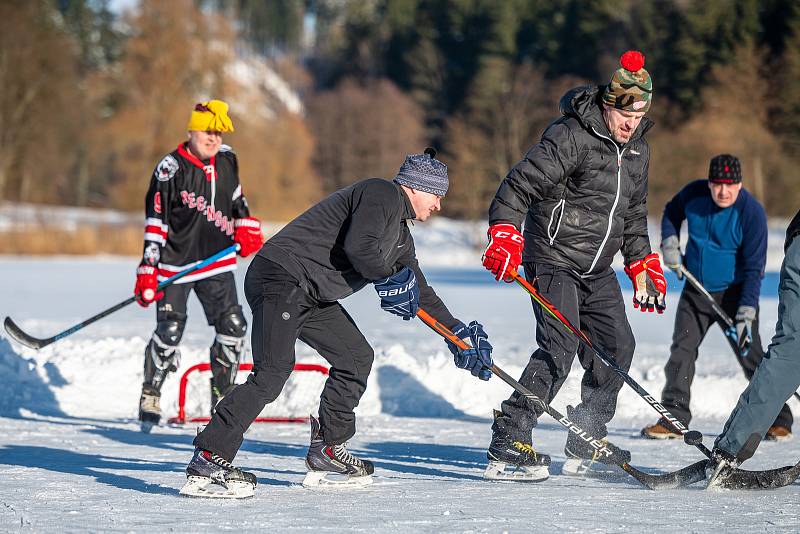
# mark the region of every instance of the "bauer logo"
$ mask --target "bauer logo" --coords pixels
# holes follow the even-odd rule
[[[399,295],[405,293],[411,289],[416,284],[416,280],[413,280],[406,285],[388,290],[378,290],[378,297],[390,297]]]
[[[614,453],[600,440],[594,438],[584,430],[573,423],[565,415],[558,421],[570,431],[585,441],[598,452],[603,454],[607,457],[611,457]]]

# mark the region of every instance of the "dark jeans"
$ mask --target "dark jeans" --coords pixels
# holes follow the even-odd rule
[[[557,320],[545,312],[539,304],[532,301],[537,324],[536,339],[539,347],[533,354],[519,381],[536,395],[548,403],[555,397],[568,375],[576,354],[584,370],[581,389],[581,402],[572,413],[575,423],[598,438],[607,435],[606,424],[612,419],[616,409],[617,397],[624,381],[591,351],[579,343],[578,338]],[[525,263],[525,277],[573,324],[585,332],[593,343],[614,357],[621,368],[627,371],[631,363],[635,347],[635,340],[626,316],[621,290],[615,274],[610,268],[595,279],[582,279],[570,271],[547,266]],[[530,442],[532,430],[542,412],[529,401],[515,392],[501,406],[502,414],[495,419],[492,431],[506,434],[516,441]]]
[[[295,343],[298,338],[319,352],[332,366],[322,393],[319,413],[324,439],[327,444],[341,444],[355,434],[355,416],[353,411],[365,391],[374,356],[372,349],[349,315],[338,302],[318,302],[303,291],[296,280],[278,265],[258,255],[249,267],[245,282],[245,294],[253,312],[252,344],[254,367],[246,382],[234,388],[217,406],[212,420],[194,440],[196,446],[214,452],[231,461],[241,446],[244,433],[264,407],[278,397],[295,364]]]
[[[677,308],[673,338],[669,359],[665,367],[666,382],[662,395],[662,404],[676,417],[687,426],[691,420],[690,403],[690,389],[695,373],[695,364],[698,357],[698,349],[708,330],[715,323],[724,329],[728,326],[717,316],[706,297],[697,291],[691,284],[687,283],[684,288]],[[746,358],[739,358],[737,345],[730,338],[726,337],[733,351],[733,357],[741,367],[747,379],[751,379],[764,354],[759,333],[759,315],[758,310],[752,326],[752,343]],[[723,291],[711,293],[715,300],[729,317],[734,317],[738,308],[742,285],[737,284]],[[789,407],[784,404],[774,423],[791,429],[793,417]]]

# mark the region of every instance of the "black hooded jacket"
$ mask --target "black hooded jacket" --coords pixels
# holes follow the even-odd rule
[[[307,293],[319,301],[335,301],[351,295],[369,283],[388,277],[406,266],[414,271],[420,290],[420,306],[448,328],[453,328],[458,322],[427,283],[417,261],[413,239],[407,223],[415,219],[416,215],[409,199],[399,185],[380,178],[372,178],[361,181],[337,191],[310,208],[291,222],[265,243],[259,255],[280,265],[296,279]]]
[[[550,124],[539,142],[530,149],[522,160],[512,168],[499,187],[489,209],[489,224],[505,221],[519,227],[525,219],[523,261],[566,267],[583,277],[599,274],[611,265],[614,256],[621,248],[626,264],[642,258],[651,252],[648,235],[646,202],[650,149],[643,136],[654,125],[647,117],[643,118],[630,140],[621,147],[614,141],[603,119],[599,97],[602,87],[586,86],[572,89],[560,101],[562,117]]]

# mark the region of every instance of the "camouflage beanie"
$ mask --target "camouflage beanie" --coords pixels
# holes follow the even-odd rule
[[[652,93],[652,81],[650,75],[644,68],[644,57],[642,53],[637,51],[627,51],[620,58],[621,67],[615,71],[603,94],[602,101],[610,106],[626,111],[647,112],[650,108]]]

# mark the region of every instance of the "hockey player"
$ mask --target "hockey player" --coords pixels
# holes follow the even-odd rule
[[[146,432],[160,420],[160,392],[167,374],[177,370],[180,360],[179,345],[187,319],[187,298],[193,288],[203,307],[209,324],[214,326],[217,335],[210,349],[212,408],[233,386],[244,344],[247,325],[240,306],[232,272],[236,267],[236,257],[233,253],[157,292],[158,282],[236,243],[240,245],[239,255],[245,257],[257,251],[263,243],[260,222],[251,215],[239,181],[237,157],[229,146],[222,144],[222,134],[234,131],[227,104],[217,99],[195,105],[188,123],[188,139],[161,160],[155,168],[145,200],[146,221],[143,258],[137,270],[135,292],[138,302],[145,307],[157,300],[156,328],[145,350],[144,375],[139,412],[142,429]]]
[[[195,437],[196,452],[187,469],[188,480],[181,493],[195,495],[247,496],[253,492],[241,489],[242,476],[229,466],[242,443],[244,433],[265,405],[278,397],[295,364],[295,342],[298,338],[318,351],[332,366],[320,399],[319,418],[311,418],[311,438],[306,460],[308,471],[303,485],[364,485],[372,482],[373,463],[350,454],[345,443],[356,431],[354,410],[365,390],[375,354],[339,300],[373,283],[383,310],[409,320],[415,316],[420,306],[476,349],[462,351],[448,343],[456,365],[487,381],[491,375],[491,346],[482,325],[474,321],[467,325],[454,318],[427,282],[417,263],[409,222],[427,220],[440,206],[449,184],[446,166],[435,158],[435,150],[427,149],[424,154],[408,155],[393,182],[375,178],[360,181],[331,195],[300,215],[267,242],[251,264],[245,280],[245,294],[253,312],[252,342],[254,369],[249,378],[221,401],[210,423]]]
[[[789,224],[785,244],[785,256],[780,272],[778,314],[775,334],[765,356],[757,367],[749,384],[740,397],[715,444],[713,455],[715,460],[709,463],[709,487],[714,487],[730,475],[738,464],[753,456],[762,439],[789,397],[800,387],[800,238],[800,211]]]
[[[658,255],[651,251],[647,230],[646,205],[650,150],[644,136],[653,124],[645,115],[651,106],[652,83],[641,52],[628,51],[620,58],[622,67],[614,72],[608,85],[576,87],[566,93],[559,104],[563,116],[549,125],[541,139],[504,178],[489,208],[489,243],[483,256],[483,264],[498,280],[513,281],[509,274],[524,262],[524,276],[574,324],[587,333],[594,343],[610,353],[624,370],[629,369],[636,344],[626,316],[620,287],[610,263],[621,249],[634,290],[633,305],[642,311],[663,311],[666,285]],[[614,415],[622,379],[590,351],[579,345],[578,339],[534,302],[537,348],[518,381],[540,398],[550,403],[565,382],[576,353],[584,369],[580,405],[567,410],[569,418],[596,438],[607,435],[606,425]],[[549,456],[534,451],[531,437],[542,410],[516,392],[495,413],[492,439],[488,449],[487,477],[529,480],[547,477]],[[564,473],[573,474],[597,467],[594,448],[578,436],[570,432],[565,448]],[[520,466],[527,467],[529,476],[520,472]]]
[[[764,354],[759,333],[759,293],[766,262],[767,244],[767,221],[763,206],[743,188],[740,161],[732,155],[722,154],[711,159],[708,180],[697,180],[687,185],[666,205],[662,221],[662,253],[665,264],[681,275],[684,268],[700,281],[724,312],[735,319],[736,331],[727,338],[746,377],[750,379]],[[694,377],[698,348],[709,328],[716,321],[725,331],[728,327],[717,315],[707,297],[688,282],[684,287],[677,309],[670,356],[665,368],[666,382],[662,395],[662,405],[688,428],[691,419],[690,404],[690,387]],[[791,436],[792,413],[785,404],[765,437],[770,440],[785,440]],[[682,438],[664,419],[642,429],[642,435],[652,439]],[[685,219],[688,227],[688,241],[685,257],[681,253],[679,238],[681,225]]]

